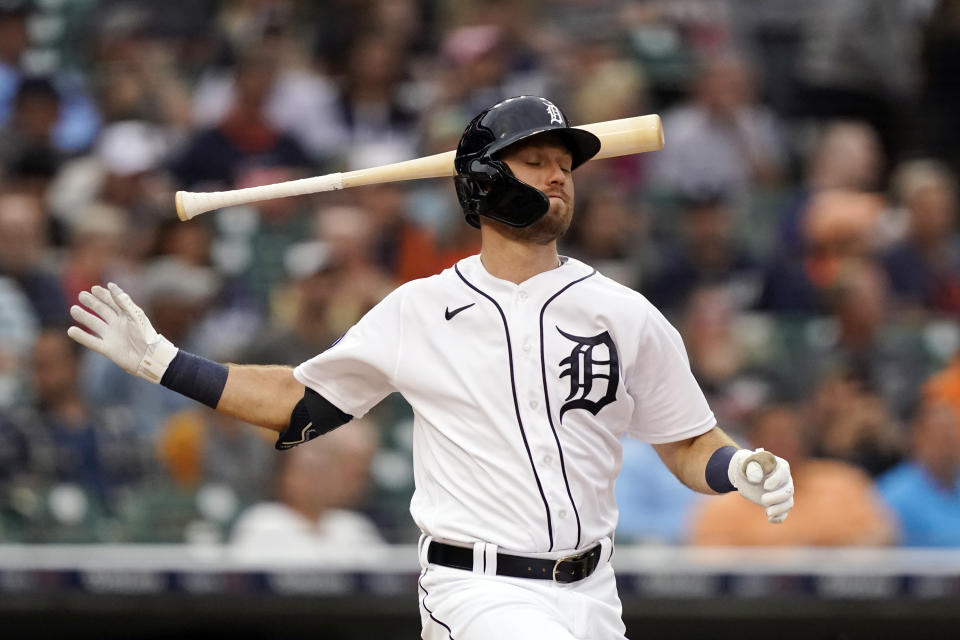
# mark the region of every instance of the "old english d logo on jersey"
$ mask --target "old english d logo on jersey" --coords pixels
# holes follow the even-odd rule
[[[615,401],[619,382],[619,363],[616,347],[607,331],[592,337],[580,337],[565,332],[557,327],[558,332],[575,344],[569,356],[560,361],[561,367],[566,367],[560,374],[560,378],[569,377],[570,392],[560,410],[559,417],[561,422],[566,411],[580,408],[588,410],[595,415],[605,406]]]

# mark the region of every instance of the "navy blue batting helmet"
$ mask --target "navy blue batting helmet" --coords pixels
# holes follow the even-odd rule
[[[479,216],[484,216],[514,227],[527,227],[541,218],[549,210],[549,200],[545,194],[515,178],[506,163],[497,158],[497,154],[513,144],[538,134],[549,132],[559,135],[572,155],[572,169],[576,168],[594,156],[600,150],[600,140],[593,134],[584,130],[570,127],[564,114],[551,102],[538,96],[518,96],[500,102],[480,113],[468,124],[459,141],[455,159],[455,184],[458,197],[468,223],[479,228]]]

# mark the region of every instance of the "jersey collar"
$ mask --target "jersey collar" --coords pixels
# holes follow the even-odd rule
[[[580,261],[566,256],[560,256],[560,266],[535,275],[519,284],[495,277],[488,272],[482,262],[479,255],[474,255],[458,261],[457,266],[460,273],[475,285],[488,292],[500,292],[506,294],[512,294],[522,290],[530,293],[542,291],[547,292],[555,291],[569,283],[591,273],[593,269]]]

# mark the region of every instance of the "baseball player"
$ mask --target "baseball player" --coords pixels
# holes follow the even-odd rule
[[[573,171],[597,153],[601,142],[591,133],[571,127],[558,107],[541,97],[522,96],[502,101],[478,115],[466,128],[457,148],[455,186],[468,223],[481,229],[482,251],[435,276],[406,283],[389,294],[329,349],[296,367],[222,365],[183,351],[156,333],[142,310],[115,284],[82,292],[71,313],[77,324],[68,335],[129,371],[248,422],[278,431],[281,450],[309,441],[364,414],[391,392],[400,391],[414,410],[414,490],[410,510],[421,531],[419,597],[424,638],[464,640],[498,638],[623,638],[625,631],[611,561],[617,513],[613,487],[621,465],[620,437],[626,433],[653,444],[663,462],[686,485],[705,494],[735,491],[766,509],[770,522],[781,522],[793,505],[793,482],[785,459],[740,448],[720,430],[691,372],[679,334],[645,298],[576,260],[558,255],[556,242],[570,224],[574,201]]]

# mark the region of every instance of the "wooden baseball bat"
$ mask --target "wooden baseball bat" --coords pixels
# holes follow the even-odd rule
[[[277,198],[336,190],[359,186],[407,180],[454,176],[455,150],[443,153],[371,168],[307,178],[248,188],[211,192],[196,192],[178,191],[175,196],[177,215],[183,222],[211,210]],[[660,115],[645,115],[584,125],[580,127],[597,135],[601,142],[601,149],[593,159],[605,158],[659,150],[665,145]]]

